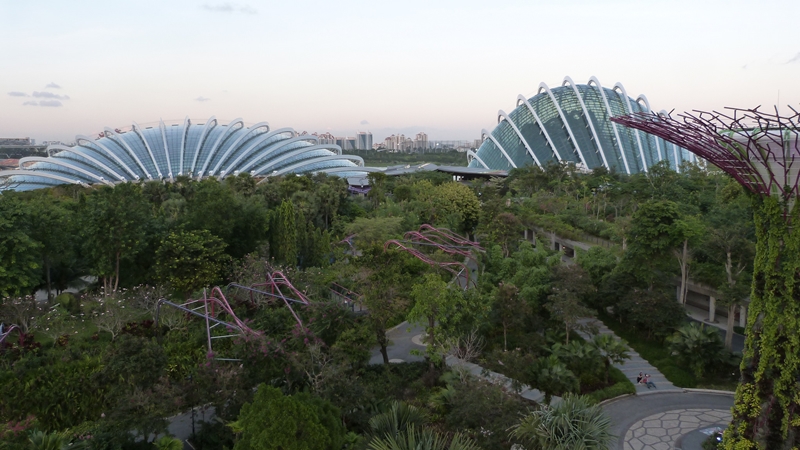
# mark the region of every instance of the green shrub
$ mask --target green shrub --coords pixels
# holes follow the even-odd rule
[[[658,366],[659,371],[673,384],[678,387],[687,388],[694,388],[697,384],[696,378],[690,373],[678,367],[671,365],[663,366]]]
[[[608,399],[615,398],[624,395],[633,394],[637,393],[635,387],[627,378],[625,381],[619,382],[609,387],[588,394],[587,397],[594,403],[598,403]]]
[[[735,326],[733,328],[734,333],[742,335],[745,335],[745,327]]]
[[[72,293],[68,292],[64,292],[55,297],[55,301],[71,314],[79,314],[81,305],[79,298]]]

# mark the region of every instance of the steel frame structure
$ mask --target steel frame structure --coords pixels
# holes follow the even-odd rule
[[[416,231],[410,231],[404,234],[404,241],[394,239],[387,241],[384,245],[384,251],[393,245],[397,248],[408,253],[429,265],[442,268],[450,272],[456,277],[460,277],[462,273],[466,274],[466,286],[471,282],[475,284],[470,278],[470,270],[464,263],[452,261],[436,261],[413,247],[417,245],[429,245],[452,255],[458,255],[471,260],[477,265],[477,261],[472,254],[471,250],[483,251],[484,249],[476,242],[466,239],[447,229],[434,227],[428,224],[424,224]],[[457,271],[452,267],[458,266],[462,269]]]
[[[156,307],[155,325],[158,330],[161,306],[166,305],[195,316],[203,318],[206,326],[208,357],[223,361],[238,361],[237,359],[225,358],[218,358],[213,354],[212,340],[226,338],[260,336],[261,332],[250,328],[238,318],[219,287],[215,286],[211,290],[210,298],[204,289],[203,299],[191,299],[181,305],[169,301],[164,298],[158,300]],[[212,330],[220,325],[224,325],[231,334],[216,336],[212,336]],[[224,313],[230,315],[231,321],[224,321],[217,318],[216,307],[220,308],[220,314]],[[202,313],[197,310],[203,309]]]
[[[758,107],[751,109],[729,108],[730,113],[696,111],[692,114],[684,113],[675,118],[663,113],[640,113],[611,118],[614,122],[658,136],[707,160],[731,176],[747,189],[758,196],[766,197],[777,194],[786,200],[800,196],[800,112],[789,106],[793,114],[789,116],[779,116],[777,109],[774,114],[759,111]]]

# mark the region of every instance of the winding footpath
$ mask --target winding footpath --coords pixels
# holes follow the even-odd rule
[[[622,363],[613,365],[634,382],[640,372],[650,374],[656,388],[650,389],[640,384],[635,384],[637,395],[623,397],[611,400],[603,404],[603,409],[611,417],[613,425],[612,432],[618,438],[614,448],[620,450],[701,450],[703,441],[717,429],[723,429],[731,422],[731,408],[733,404],[733,393],[716,392],[684,389],[675,386],[652,365],[631,348],[630,358]],[[598,334],[608,334],[619,340],[617,336],[598,319],[588,318],[581,321],[581,325],[592,325],[598,328]],[[578,332],[584,339],[589,340],[591,336],[584,332]]]

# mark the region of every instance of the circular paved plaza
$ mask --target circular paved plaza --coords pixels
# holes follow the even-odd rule
[[[682,438],[699,430],[706,430],[717,426],[724,427],[731,421],[730,409],[733,405],[733,396],[691,392],[671,392],[647,395],[631,396],[607,404],[602,407],[611,417],[613,425],[612,431],[618,438],[615,448],[622,450],[667,450],[681,448]],[[687,445],[683,450],[692,450]]]

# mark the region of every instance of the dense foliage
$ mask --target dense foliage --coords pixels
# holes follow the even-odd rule
[[[544,431],[506,431],[547,429],[562,414],[579,416],[588,410],[603,443],[602,422],[587,404],[632,392],[633,386],[613,365],[629,358],[625,344],[592,335],[583,318],[597,313],[629,341],[659,349],[658,360],[671,361],[666,377],[717,377],[731,367],[719,340],[681,328],[686,317],[675,295],[676,287],[699,281],[725,294],[717,301],[734,306],[744,301],[752,269],[753,229],[747,197],[726,178],[688,165],[678,174],[658,165],[647,175],[622,176],[599,169],[585,174],[568,165],[516,169],[508,178],[457,184],[446,175],[430,172],[395,178],[371,174],[373,189],[366,197],[348,196],[345,180],[324,175],[272,177],[260,182],[246,175],[219,180],[156,182],[92,188],[66,187],[0,195],[0,322],[20,326],[0,347],[0,433],[14,450],[23,447],[34,430],[99,449],[133,449],[172,445],[156,438],[167,430],[167,418],[193,407],[214,407],[215,417],[191,438],[197,449],[246,448],[394,449],[407,447],[508,449],[517,442],[550,443]],[[216,340],[210,354],[204,322],[163,307],[155,325],[156,303],[162,297],[180,303],[214,285],[263,283],[268,270],[281,270],[313,303],[295,307],[296,318],[285,304],[232,287],[222,289],[239,317],[260,335]],[[468,264],[460,277],[384,243],[428,223],[479,240],[485,250],[467,258],[418,243],[413,247],[431,261]],[[448,355],[475,362],[542,391],[547,397],[581,395],[572,411],[549,410],[443,364]],[[425,363],[389,364],[387,330],[405,320],[426,326]],[[554,236],[581,241],[588,250],[579,250],[570,266],[552,244]],[[354,300],[368,312],[360,315],[349,308]],[[49,292],[38,302],[29,296],[39,289]],[[221,327],[213,331],[216,338],[228,333]],[[727,364],[703,364],[714,358]],[[79,294],[63,293],[74,285]]]

